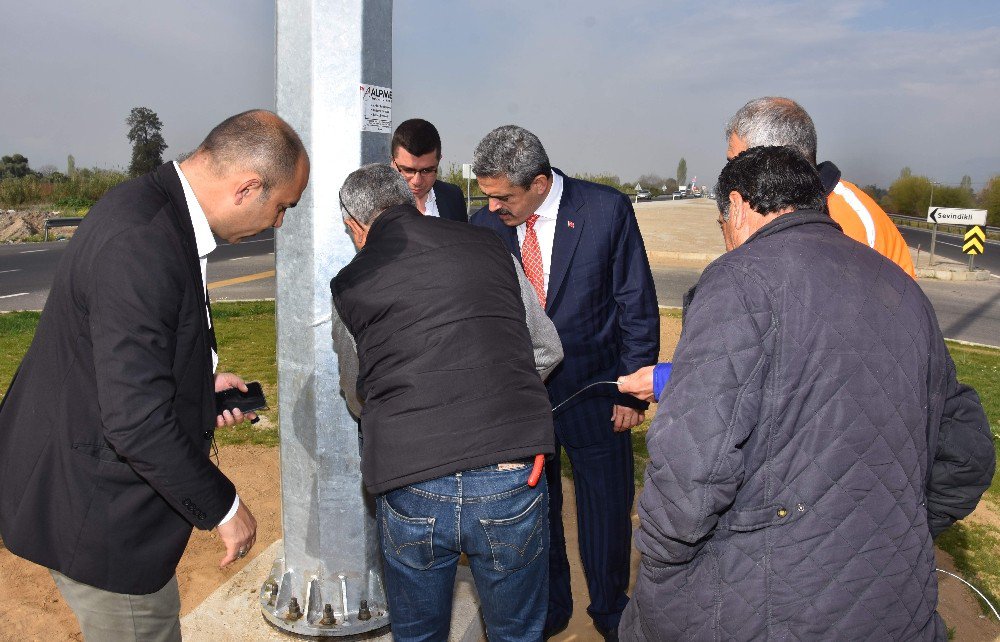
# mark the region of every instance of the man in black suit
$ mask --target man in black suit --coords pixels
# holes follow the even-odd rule
[[[441,156],[441,141],[439,133],[433,124],[423,119],[410,119],[400,124],[393,135],[391,146],[393,165],[403,176],[415,198],[418,210],[423,214],[466,223],[468,219],[465,197],[458,186],[435,179],[438,175]]]
[[[534,133],[510,124],[492,131],[478,144],[473,160],[479,186],[489,198],[488,205],[473,215],[470,223],[494,229],[520,261],[544,308],[558,330],[566,357],[547,382],[551,403],[557,405],[591,383],[614,380],[658,359],[659,319],[651,273],[636,219],[628,198],[612,188],[572,178],[551,167],[546,151]],[[626,603],[631,545],[631,509],[634,497],[634,469],[630,430],[642,421],[646,404],[609,386],[591,388],[554,412],[557,456],[545,465],[550,492],[550,581],[547,635],[565,627],[572,613],[569,568],[562,525],[559,449],[565,447],[572,465],[578,512],[580,550],[590,595],[588,611],[598,631],[613,640]]]
[[[0,408],[0,535],[11,552],[49,568],[63,596],[76,615],[86,639],[180,640],[179,601],[175,569],[194,527],[216,529],[226,549],[222,567],[245,555],[255,540],[256,522],[233,485],[209,458],[215,428],[253,417],[237,412],[216,416],[214,392],[245,385],[237,375],[215,372],[217,358],[205,277],[207,255],[216,245],[213,233],[233,244],[281,222],[286,209],[296,204],[308,180],[309,160],[297,134],[270,111],[251,111],[231,117],[216,127],[193,154],[181,163],[169,163],[109,191],[90,211],[67,248],[30,347]]]

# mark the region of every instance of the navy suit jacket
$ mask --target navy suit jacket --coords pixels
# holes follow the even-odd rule
[[[458,186],[443,181],[437,180],[432,188],[435,194],[436,201],[440,218],[462,222],[468,222],[468,217],[466,201],[462,191]]]
[[[611,380],[657,362],[659,350],[659,316],[652,276],[632,206],[627,197],[613,188],[567,177],[563,174],[564,186],[557,217],[545,310],[554,323],[563,345],[564,359],[546,383],[554,406],[590,383]],[[611,406],[616,403],[642,409],[648,405],[619,392],[612,386],[597,386],[575,398],[555,414],[556,433],[560,441],[576,447],[591,444],[611,437]],[[473,214],[470,223],[491,228],[502,238],[510,251],[521,260],[516,228],[507,226],[486,207]]]

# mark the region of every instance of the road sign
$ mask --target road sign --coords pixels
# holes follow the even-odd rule
[[[982,254],[984,252],[985,234],[981,227],[977,225],[969,229],[964,236],[963,252],[972,255]]]
[[[464,163],[462,166],[462,177],[466,179],[475,179],[476,176],[472,169],[472,164]]]
[[[928,207],[927,222],[939,224],[976,225],[985,225],[987,211],[978,209],[951,208],[939,207]]]

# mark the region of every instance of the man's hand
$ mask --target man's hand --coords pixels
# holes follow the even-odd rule
[[[243,379],[234,374],[221,372],[215,374],[215,392],[220,392],[232,388],[236,388],[245,393],[248,389]],[[252,412],[244,414],[239,409],[235,409],[231,412],[228,410],[217,416],[217,427],[220,428],[228,426],[231,427],[245,421],[253,421],[257,417],[256,413]]]
[[[644,419],[644,413],[630,407],[618,405],[614,405],[611,419],[614,432],[624,432],[642,423]]]
[[[245,555],[255,543],[256,535],[256,521],[246,506],[245,502],[241,500],[236,513],[228,522],[217,527],[218,533],[226,549],[226,554],[220,563],[220,569]]]
[[[620,392],[632,395],[643,401],[655,401],[653,389],[654,385],[653,373],[655,366],[646,366],[629,375],[619,377],[618,382]]]

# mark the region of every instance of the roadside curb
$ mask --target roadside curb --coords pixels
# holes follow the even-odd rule
[[[957,270],[926,268],[916,268],[915,273],[917,278],[921,278],[956,281],[984,281],[989,280],[991,273],[987,270],[976,270],[972,272],[965,270]]]
[[[661,261],[698,261],[708,263],[723,255],[721,253],[702,253],[688,252],[666,251],[647,251],[647,257],[650,263]]]
[[[952,342],[965,346],[973,347],[986,348],[996,350],[1000,350],[1000,346],[988,344],[966,341],[965,340],[953,339],[945,337],[946,340]]]

